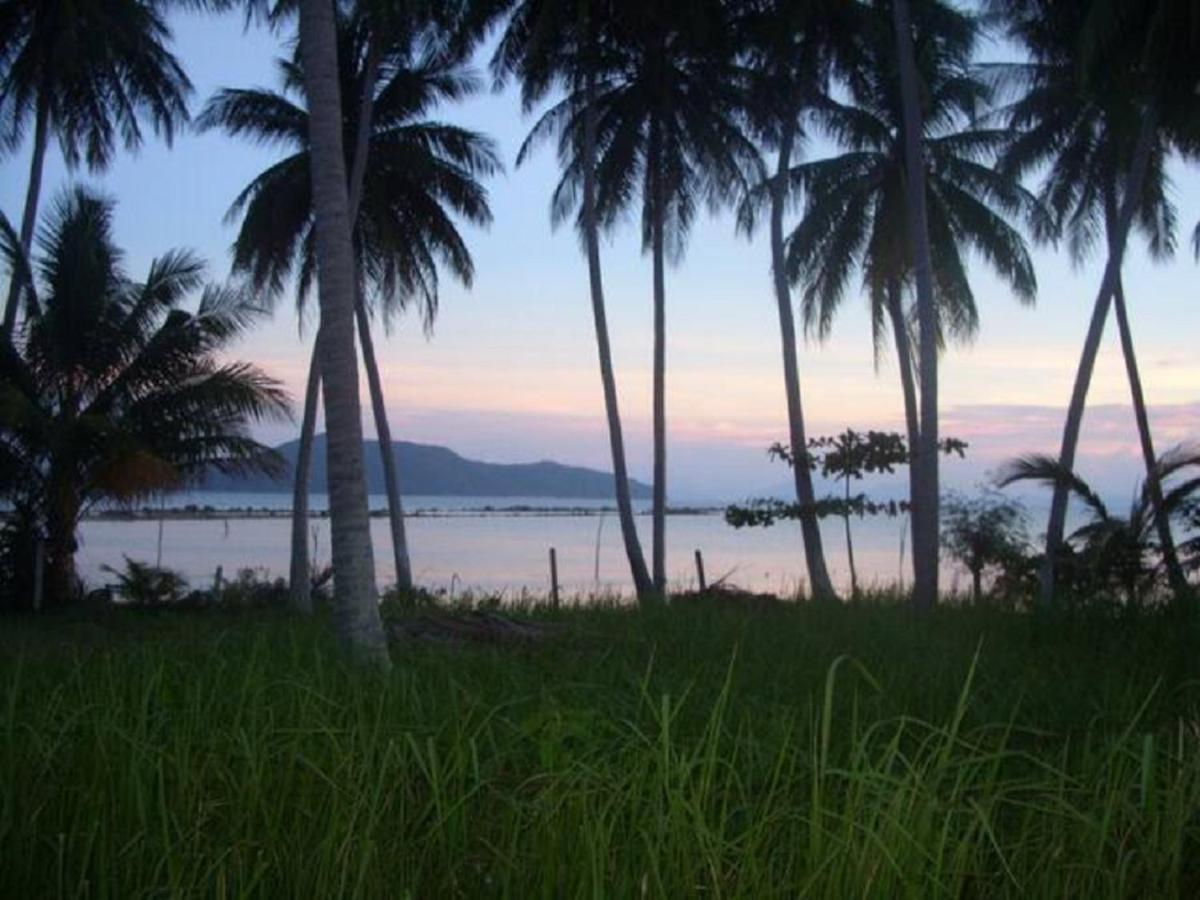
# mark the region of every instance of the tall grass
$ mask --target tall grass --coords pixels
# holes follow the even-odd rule
[[[356,669],[343,659],[321,625],[268,616],[158,613],[3,623],[0,651],[0,892],[5,897],[848,897],[1191,897],[1200,892],[1200,668],[1194,635],[1157,620],[1069,625],[951,610],[917,622],[900,609],[799,607],[752,614],[697,603],[660,610],[601,608],[546,613],[572,625],[566,637],[538,647],[405,648],[391,676]]]

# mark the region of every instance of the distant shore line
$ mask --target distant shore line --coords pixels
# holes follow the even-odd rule
[[[190,504],[175,507],[93,510],[83,517],[90,521],[223,520],[233,519],[289,519],[293,516],[291,508],[251,507],[216,507],[209,505]],[[404,512],[405,519],[435,518],[538,517],[599,517],[617,513],[617,507],[539,506],[521,504],[504,506],[489,505],[459,508],[427,508]],[[724,506],[681,506],[667,508],[666,514],[676,516],[696,516],[720,514],[724,512]],[[388,511],[385,507],[370,510],[371,518],[387,518]],[[311,510],[309,516],[314,519],[327,519],[329,514],[328,510]],[[634,512],[640,516],[650,516],[650,510]]]

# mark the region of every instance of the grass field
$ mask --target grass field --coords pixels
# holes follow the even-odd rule
[[[1166,620],[1066,621],[949,609],[917,621],[900,608],[793,606],[751,612],[699,600],[649,612],[611,607],[533,614],[569,624],[565,634],[538,646],[397,647],[395,672],[385,677],[346,662],[322,624],[262,613],[115,612],[0,621],[0,894],[4,897],[796,897],[1192,897],[1200,895],[1200,666],[1195,631]]]

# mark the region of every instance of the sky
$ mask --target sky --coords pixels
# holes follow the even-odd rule
[[[611,469],[584,259],[571,229],[551,230],[548,199],[557,179],[557,162],[549,145],[515,169],[515,154],[537,113],[523,114],[514,90],[482,93],[436,115],[487,133],[497,141],[507,171],[486,183],[495,220],[489,229],[461,226],[477,267],[471,291],[443,277],[439,317],[429,338],[415,316],[400,318],[375,338],[394,438],[444,445],[473,458],[505,463],[540,459]],[[778,325],[765,235],[740,236],[729,212],[697,221],[681,263],[667,272],[667,391],[669,498],[677,502],[732,499],[785,490],[789,475],[765,450],[787,433]],[[1038,248],[1033,253],[1039,285],[1036,307],[1023,306],[979,264],[969,268],[982,323],[974,343],[948,348],[940,369],[942,432],[969,441],[968,459],[944,465],[945,485],[969,490],[1017,452],[1055,452],[1103,260],[1074,268],[1064,252]],[[68,183],[86,183],[117,199],[115,231],[133,277],[144,275],[151,259],[172,247],[189,247],[207,258],[212,280],[226,279],[236,224],[223,220],[231,200],[248,181],[283,153],[219,135],[184,131],[169,147],[151,136],[137,154],[122,154],[106,173],[68,172],[53,146],[46,163],[42,206]],[[1124,267],[1127,296],[1156,441],[1161,449],[1186,439],[1200,439],[1200,273],[1190,251],[1190,230],[1200,216],[1200,172],[1174,164],[1172,175],[1180,225],[1180,252],[1170,264],[1153,264],[1136,241]],[[805,341],[799,354],[803,397],[810,435],[833,433],[845,428],[903,430],[902,402],[894,356],[874,359],[865,297],[850,295],[826,342]],[[651,268],[633,219],[602,244],[606,301],[631,473],[648,483],[651,466]],[[287,52],[288,33],[244,28],[240,15],[206,16],[183,12],[173,15],[174,49],[193,81],[192,113],[219,87],[277,86],[273,59]],[[1129,497],[1139,474],[1140,457],[1114,320],[1109,322],[1089,396],[1078,469],[1110,496]],[[314,322],[302,329],[291,302],[281,299],[272,317],[234,350],[282,381],[295,399],[301,399]],[[29,143],[0,161],[0,210],[18,223],[27,181]],[[297,425],[271,425],[258,434],[272,444],[296,437]],[[809,159],[827,155],[831,148],[816,141],[804,150]],[[374,434],[362,379],[365,431]]]

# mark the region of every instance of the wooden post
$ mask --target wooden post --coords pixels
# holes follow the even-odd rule
[[[223,567],[219,564],[216,569],[214,577],[213,590],[214,599],[219,599],[223,588]]]
[[[551,580],[551,599],[552,605],[556,610],[559,606],[560,601],[559,590],[556,549],[552,546],[549,551],[550,572]]]
[[[699,592],[705,592],[707,588],[702,554],[700,549],[695,549],[695,558],[698,582]]]
[[[34,612],[41,611],[43,597],[45,546],[44,541],[40,538],[35,541],[34,556],[33,589],[32,603]]]

